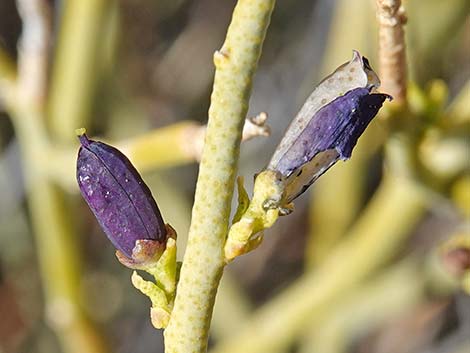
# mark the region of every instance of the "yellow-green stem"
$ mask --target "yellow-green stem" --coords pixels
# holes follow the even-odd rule
[[[219,287],[214,309],[214,313],[212,321],[212,335],[219,339],[225,338],[242,328],[249,318],[251,308],[251,304],[240,286],[230,273],[225,272]],[[226,319],[230,317],[230,321]]]
[[[47,69],[50,48],[49,9],[45,1],[18,0],[18,10],[23,21],[22,34],[19,44],[18,63],[18,73],[14,85],[13,93],[7,97],[5,104],[15,128],[15,133],[21,147],[23,168],[25,177],[29,209],[36,242],[37,253],[44,292],[46,316],[51,327],[55,331],[65,353],[77,353],[81,352],[102,353],[107,351],[102,338],[87,316],[80,302],[80,253],[76,245],[77,238],[69,217],[72,213],[66,211],[64,193],[57,188],[44,172],[43,163],[49,156],[50,143],[46,131],[44,109],[47,87]]]
[[[14,81],[16,77],[16,69],[14,61],[11,58],[0,46],[0,86],[5,83],[12,84]]]
[[[364,202],[365,178],[370,158],[384,140],[384,135],[377,123],[372,123],[360,139],[351,159],[345,163],[339,163],[333,167],[315,183],[314,190],[311,194],[309,217],[310,228],[307,240],[305,258],[307,269],[317,265],[327,257],[329,253],[345,234],[353,222]],[[373,54],[375,50],[375,42],[370,40],[372,33],[376,32],[373,7],[369,0],[357,0],[353,2],[346,0],[337,0],[328,35],[327,46],[323,57],[322,76],[326,76],[346,57],[350,55],[351,47],[358,50],[371,60],[373,68],[376,64]],[[318,80],[318,67],[311,67],[312,73],[303,85],[311,87],[313,73]]]
[[[315,324],[307,334],[305,343],[299,353],[345,353],[355,337],[411,309],[424,299],[425,290],[425,275],[416,262],[410,259],[395,266],[378,277],[359,286],[347,294],[331,307],[320,324],[317,319]]]
[[[104,19],[110,7],[111,0],[65,0],[57,49],[53,66],[49,104],[50,126],[54,137],[63,142],[69,142],[75,138],[74,130],[83,126],[88,126],[90,109],[95,88],[97,74],[96,70],[98,53],[101,45]]]
[[[359,141],[351,160],[335,166],[315,184],[315,189],[311,196],[311,200],[309,214],[310,228],[306,246],[306,264],[308,268],[319,265],[328,255],[345,234],[357,216],[364,202],[365,180],[368,170],[368,163],[372,155],[380,147],[385,136],[380,125],[374,122]]]
[[[45,299],[46,315],[49,323],[56,333],[65,353],[106,353],[107,349],[102,337],[87,316],[81,304],[80,295],[80,283],[81,277],[80,258],[76,240],[77,236],[74,231],[66,205],[63,193],[51,182],[43,172],[41,165],[48,144],[42,123],[41,114],[33,111],[29,111],[27,107],[10,107],[10,111],[22,152],[26,183],[29,209],[31,216]]]
[[[262,45],[275,0],[240,0],[236,5],[224,44],[214,55],[216,70],[209,114],[209,119],[196,190],[187,248],[185,253],[173,311],[169,324],[165,332],[166,353],[201,353],[206,351],[210,324],[216,292],[225,265],[223,250],[225,239],[227,235],[230,210],[239,153],[240,140],[252,84],[252,80],[261,52]]]
[[[425,209],[425,198],[408,180],[387,176],[361,217],[347,236],[347,240],[342,242],[317,270],[311,271],[257,312],[253,316],[243,329],[218,345],[212,353],[246,353],[269,352],[288,346],[301,331],[305,329],[305,325],[321,315],[338,297],[343,295],[395,254],[399,248],[421,217]]]
[[[9,55],[0,47],[0,105],[7,105],[11,100],[15,99],[15,90],[16,78],[17,74],[15,64]]]
[[[470,95],[470,80],[468,80],[454,99],[448,109],[448,113],[450,116],[451,121],[455,124],[462,123],[470,121],[470,105],[468,102]]]

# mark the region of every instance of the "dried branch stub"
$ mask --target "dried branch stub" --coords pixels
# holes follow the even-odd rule
[[[404,8],[401,3],[401,0],[377,0],[377,18],[379,26],[379,51],[380,75],[382,83],[382,90],[387,93],[393,96],[396,102],[401,104],[405,102],[407,77],[406,68],[406,50],[404,34],[404,26],[407,20]]]

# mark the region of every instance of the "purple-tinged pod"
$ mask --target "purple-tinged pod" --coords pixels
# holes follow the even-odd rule
[[[320,109],[351,90],[357,88],[368,88],[366,87],[378,88],[380,84],[380,80],[376,74],[371,68],[367,59],[361,56],[359,52],[354,50],[353,57],[351,61],[340,66],[330,75],[321,81],[309,96],[296,116],[292,121],[280,143],[273,155],[269,165],[271,167],[277,164],[281,158],[292,145],[307,125],[315,116]]]
[[[128,258],[133,259],[133,251],[136,245],[152,242],[158,247],[164,246],[167,238],[167,231],[158,207],[149,189],[127,157],[114,147],[101,142],[90,140],[84,133],[79,136],[81,146],[78,153],[77,166],[77,179],[81,193],[103,230],[114,246]]]
[[[314,181],[339,160],[345,160],[349,158],[355,145],[367,126],[377,113],[386,99],[391,97],[385,94],[371,94],[367,88],[358,88],[348,92],[322,108],[316,113],[316,117],[310,121],[292,146],[286,152],[279,161],[275,170],[279,171],[286,179],[286,192],[287,202],[291,201],[304,192]]]
[[[322,81],[307,100],[288,129],[275,152],[267,168],[278,172],[286,179],[286,198],[289,203],[304,192],[314,181],[339,160],[349,159],[353,149],[365,129],[378,112],[385,100],[392,99],[389,95],[371,92],[380,85],[379,79],[370,67],[366,58],[361,57],[358,52],[354,51],[353,59],[348,63],[341,66],[331,75]]]

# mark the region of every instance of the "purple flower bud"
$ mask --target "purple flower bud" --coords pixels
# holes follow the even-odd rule
[[[353,149],[365,129],[378,112],[385,100],[393,97],[383,94],[370,92],[380,84],[378,78],[370,67],[368,61],[355,51],[353,58],[350,62],[341,66],[331,75],[324,80],[312,93],[290,126],[268,165],[268,169],[280,172],[286,180],[286,198],[289,203],[304,192],[314,181],[339,160],[349,159]]]
[[[129,258],[132,258],[134,248],[138,240],[152,240],[161,243],[165,243],[167,236],[166,228],[156,203],[149,189],[137,171],[125,155],[115,148],[104,143],[87,139],[87,135],[83,134],[79,136],[81,145],[78,155],[77,164],[77,179],[81,193],[94,214],[103,230],[116,248]]]

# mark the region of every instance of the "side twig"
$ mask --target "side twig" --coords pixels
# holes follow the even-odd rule
[[[407,21],[405,12],[400,0],[377,0],[377,16],[379,27],[379,51],[380,73],[382,84],[381,90],[393,96],[395,101],[399,104],[404,104],[406,99],[406,86],[407,82],[406,65],[406,51],[404,33],[404,25]]]
[[[89,319],[83,308],[80,296],[80,256],[75,242],[77,238],[65,206],[64,194],[57,188],[43,171],[42,165],[49,147],[45,126],[44,112],[45,108],[47,65],[48,61],[50,32],[47,2],[40,0],[18,0],[18,7],[23,23],[23,32],[20,40],[18,66],[18,76],[15,85],[15,99],[8,101],[6,105],[14,124],[16,136],[21,146],[22,160],[28,196],[28,202],[35,239],[44,293],[46,316],[49,324],[56,333],[64,352],[69,353],[87,352],[94,353],[103,353],[107,351],[103,338]]]

